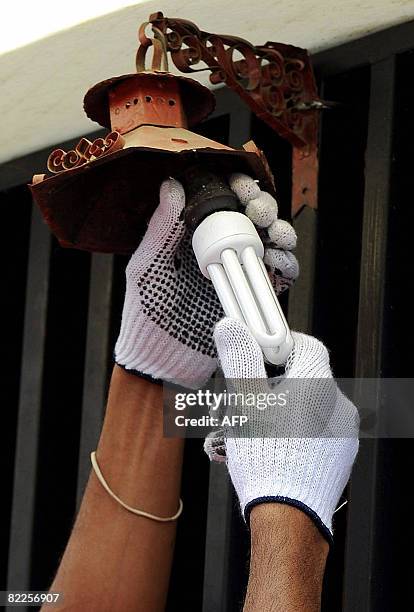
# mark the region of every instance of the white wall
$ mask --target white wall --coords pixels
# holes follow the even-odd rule
[[[288,43],[307,48],[314,52],[414,18],[414,0],[338,0],[229,0],[163,1],[159,0],[140,3],[77,25],[31,44],[0,56],[0,94],[1,138],[0,163],[60,141],[88,133],[97,127],[88,120],[82,110],[83,95],[90,86],[103,78],[134,71],[137,26],[153,12],[161,9],[166,16],[187,18],[206,31],[238,35],[256,44],[270,40]],[[3,21],[3,27],[18,28],[19,23]],[[207,84],[208,75],[202,73],[201,81]],[[47,15],[39,8],[41,18],[47,20]],[[63,4],[70,12],[70,5]]]

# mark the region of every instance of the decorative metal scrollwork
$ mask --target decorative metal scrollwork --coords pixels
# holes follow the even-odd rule
[[[214,84],[223,83],[235,90],[261,119],[265,121],[283,137],[289,140],[294,146],[306,149],[309,144],[309,134],[316,131],[317,123],[317,112],[315,103],[320,103],[309,58],[306,50],[284,44],[269,42],[262,46],[254,46],[244,39],[234,36],[212,34],[201,30],[193,23],[184,19],[165,18],[161,12],[151,15],[149,21],[159,33],[164,35],[167,49],[175,66],[183,73],[199,72],[203,70],[211,70],[210,81]],[[203,62],[209,68],[199,68],[198,65]]]
[[[123,148],[125,142],[123,137],[118,132],[113,131],[104,138],[98,138],[91,142],[86,138],[82,138],[78,143],[74,149],[67,152],[62,149],[55,149],[49,156],[47,163],[48,170],[52,173],[59,173],[76,167]]]

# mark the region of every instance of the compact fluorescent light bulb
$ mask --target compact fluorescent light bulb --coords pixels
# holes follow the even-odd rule
[[[226,315],[245,322],[260,346],[267,361],[275,365],[283,365],[293,347],[293,339],[263,262],[264,248],[254,225],[246,215],[232,211],[219,211],[210,215],[201,222],[194,232],[192,242],[193,249],[201,271],[207,278],[211,279]]]

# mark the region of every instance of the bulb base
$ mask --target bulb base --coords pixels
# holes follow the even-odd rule
[[[213,213],[220,211],[237,211],[239,207],[239,203],[236,196],[229,186],[227,181],[215,164],[207,164],[194,164],[187,168],[177,177],[183,184],[186,195],[186,204],[184,212],[184,216],[187,227],[193,232],[203,220]]]
[[[241,213],[232,211],[220,211],[215,213],[211,214],[200,223],[194,232],[192,242],[192,246],[200,269],[204,276],[210,278],[207,268],[210,264],[221,264],[221,254],[226,249],[231,249],[235,251],[240,259],[242,251],[250,246],[254,249],[258,257],[263,258],[264,254],[264,248],[259,236],[254,225],[247,216]]]

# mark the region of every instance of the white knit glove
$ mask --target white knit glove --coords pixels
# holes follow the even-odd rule
[[[115,347],[115,360],[119,365],[143,375],[197,389],[206,382],[217,367],[215,350],[212,335],[214,325],[224,314],[212,284],[200,273],[191,245],[191,237],[185,227],[182,214],[185,203],[183,186],[173,178],[163,182],[160,191],[160,204],[152,216],[145,236],[129,262],[126,271],[126,290],[120,334]],[[257,183],[247,175],[235,174],[229,178],[229,184],[243,205],[247,205],[247,212],[262,228],[270,224],[274,234],[272,243],[265,253],[271,279],[278,294],[293,283],[299,272],[296,257],[288,251],[296,245],[296,235],[290,224],[277,219],[277,203],[267,192],[261,192]]]
[[[238,321],[226,318],[217,324],[214,335],[220,362],[226,379],[237,392],[269,393],[277,389],[290,389],[286,407],[269,406],[259,414],[256,408],[249,408],[250,418],[243,438],[235,437],[236,431],[224,430],[225,448],[228,470],[239,499],[242,512],[247,522],[251,509],[256,505],[267,502],[287,503],[299,508],[309,515],[324,535],[330,540],[332,532],[332,516],[349,477],[357,453],[359,420],[357,409],[342,393],[333,379],[327,350],[321,342],[310,336],[293,332],[294,347],[287,361],[284,376],[278,379],[276,388],[267,380],[262,351],[246,326]],[[213,439],[206,438],[205,450],[211,459],[217,449]]]

